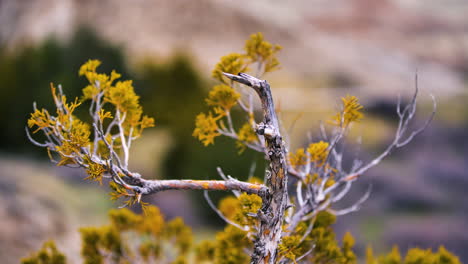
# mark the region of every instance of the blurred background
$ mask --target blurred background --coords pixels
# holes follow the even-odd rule
[[[284,46],[279,56],[283,69],[265,76],[272,86],[283,124],[288,128],[297,120],[295,128],[290,134],[292,150],[306,143],[308,131],[316,137],[319,121],[327,120],[338,108],[341,96],[356,95],[365,107],[366,120],[354,125],[348,139],[352,158],[357,139],[362,136],[361,158],[366,161],[379,154],[392,139],[396,124],[395,104],[400,93],[406,101],[414,90],[414,75],[419,72],[420,94],[416,122],[421,125],[432,109],[429,94],[434,94],[438,102],[436,118],[430,127],[406,148],[395,151],[389,159],[370,171],[357,184],[346,203],[353,203],[372,183],[374,188],[370,198],[359,212],[340,217],[336,226],[338,237],[348,230],[357,238],[357,249],[362,255],[367,245],[372,244],[376,252],[386,252],[396,243],[404,253],[408,247],[437,248],[441,243],[468,263],[468,233],[464,232],[468,222],[468,45],[468,2],[463,0],[302,0],[290,1],[268,0],[244,1],[214,0],[99,0],[0,0],[0,139],[0,253],[3,263],[17,263],[20,258],[37,249],[45,239],[55,239],[73,263],[79,263],[79,226],[105,225],[107,210],[119,206],[109,201],[106,188],[83,180],[84,172],[54,166],[48,160],[45,152],[29,143],[23,129],[34,102],[52,110],[49,83],[62,84],[67,95],[77,97],[86,83],[77,73],[80,65],[90,58],[100,59],[103,63],[100,69],[107,72],[115,69],[128,79],[133,79],[146,113],[156,118],[157,128],[148,129],[132,148],[131,167],[148,178],[178,178],[217,179],[216,166],[221,166],[226,173],[241,179],[246,179],[252,163],[256,164],[256,176],[264,176],[264,163],[262,155],[247,151],[239,156],[232,140],[219,138],[214,146],[205,148],[191,136],[196,114],[206,110],[204,99],[212,85],[211,70],[221,56],[231,52],[242,52],[243,43],[252,33],[263,32],[267,40]],[[207,205],[200,192],[162,192],[146,199],[161,207],[167,218],[181,216],[196,229],[198,237],[213,237],[223,224]],[[211,194],[217,199],[226,194]]]

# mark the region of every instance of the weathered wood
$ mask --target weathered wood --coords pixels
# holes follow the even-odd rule
[[[127,177],[125,177],[126,182],[131,182],[132,185],[140,187],[137,191],[143,195],[155,193],[168,190],[195,190],[218,191],[236,191],[245,192],[251,194],[256,194],[260,196],[264,196],[266,192],[266,187],[262,184],[256,184],[239,181],[235,179],[221,180],[148,180],[140,178],[134,179]]]
[[[256,133],[264,136],[267,149],[267,154],[269,161],[269,174],[265,182],[269,192],[263,198],[263,204],[258,213],[260,221],[260,226],[257,238],[254,244],[254,250],[251,259],[251,264],[264,263],[272,264],[277,262],[278,246],[281,240],[282,228],[286,207],[288,203],[287,182],[287,173],[286,153],[279,127],[279,122],[277,117],[269,84],[264,80],[260,80],[247,74],[241,73],[235,75],[224,73],[228,78],[251,87],[255,90],[259,97],[261,102],[264,115],[263,122],[257,125]]]

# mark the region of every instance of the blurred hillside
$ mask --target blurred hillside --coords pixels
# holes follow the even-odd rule
[[[23,134],[25,122],[33,101],[37,101],[39,107],[50,107],[49,82],[61,83],[68,95],[77,96],[85,84],[77,76],[78,67],[89,58],[102,59],[104,71],[117,70],[126,78],[133,79],[146,113],[156,117],[157,128],[147,134],[135,145],[133,166],[147,177],[194,178],[216,178],[215,167],[221,165],[231,176],[244,178],[253,160],[257,161],[256,175],[263,175],[262,157],[249,152],[239,157],[232,141],[220,140],[215,147],[204,148],[191,137],[194,116],[205,108],[203,100],[210,86],[210,71],[221,55],[239,50],[250,33],[262,31],[267,39],[284,47],[280,55],[282,71],[266,76],[272,85],[285,126],[289,127],[301,115],[291,134],[293,149],[303,144],[310,130],[315,137],[319,120],[327,119],[336,110],[340,95],[352,94],[358,96],[366,108],[366,120],[355,126],[349,139],[350,151],[354,149],[357,135],[362,135],[363,147],[361,155],[365,161],[380,152],[390,140],[396,124],[395,103],[400,92],[406,98],[414,89],[413,79],[417,68],[419,74],[421,93],[418,113],[421,124],[430,111],[429,93],[436,95],[439,107],[436,120],[420,138],[369,173],[348,201],[355,201],[371,182],[375,189],[360,213],[340,217],[337,227],[340,231],[351,230],[358,240],[358,246],[362,252],[367,244],[377,245],[377,251],[387,249],[396,242],[404,250],[409,246],[435,247],[442,243],[468,263],[468,236],[462,233],[467,222],[468,154],[468,107],[466,103],[468,96],[468,2],[463,0],[380,0],[299,0],[293,2],[270,0],[243,1],[213,0],[190,1],[186,0],[100,0],[0,0],[0,120],[2,124],[0,150],[6,156],[14,152],[16,156],[0,161],[0,197],[9,197],[0,207],[0,215],[7,218],[10,228],[0,229],[0,245],[13,256],[6,263],[12,263],[31,249],[37,248],[37,242],[28,244],[8,243],[16,236],[32,236],[36,242],[48,238],[67,237],[76,225],[95,224],[71,213],[80,211],[86,205],[69,202],[58,190],[65,188],[89,188],[88,184],[69,176],[69,171],[56,172],[51,164],[40,165],[31,158],[45,160],[45,153],[29,144]],[[160,205],[168,216],[183,215],[192,225],[203,228],[208,219],[217,219],[198,193],[167,192],[155,195],[152,201]],[[40,200],[41,195],[22,186],[36,169],[44,179],[44,189],[59,193]],[[91,189],[93,199],[106,199],[105,191]],[[76,215],[102,217],[103,208],[100,216],[96,211]],[[63,180],[66,187],[49,187],[54,182]],[[62,224],[70,218],[77,217],[75,225]],[[37,234],[23,227],[39,226]],[[38,217],[27,208],[38,208]],[[92,205],[91,199],[80,202]]]
[[[0,256],[2,256],[2,263],[18,263],[20,257],[26,256],[28,252],[40,247],[45,240],[54,239],[61,245],[61,249],[71,256],[72,260],[78,258],[80,248],[77,242],[80,238],[76,228],[85,225],[100,225],[105,219],[105,212],[112,207],[111,203],[102,195],[105,190],[99,187],[67,182],[64,177],[82,177],[79,171],[55,167],[42,163],[33,162],[17,157],[13,158],[2,155],[0,159],[0,198],[2,202],[0,209],[0,215],[2,222],[0,229]]]
[[[0,40],[13,46],[29,41],[37,42],[54,33],[64,39],[73,32],[75,27],[82,24],[90,25],[106,38],[122,45],[131,58],[168,56],[178,49],[190,50],[205,69],[210,69],[221,55],[242,46],[244,39],[253,32],[262,31],[271,40],[284,46],[282,61],[285,69],[283,73],[301,77],[310,77],[325,75],[326,79],[344,81],[344,85],[365,89],[368,94],[396,96],[394,92],[409,86],[408,82],[417,67],[424,78],[424,88],[441,96],[462,91],[468,48],[466,27],[468,3],[462,0],[438,1],[408,1],[388,0],[376,2],[371,0],[339,0],[335,1],[317,0],[312,1],[300,0],[293,4],[281,1],[264,0],[239,3],[226,0],[203,0],[194,2],[187,0],[134,1],[116,0],[91,1],[87,0],[33,0],[25,1],[3,0],[0,4]]]

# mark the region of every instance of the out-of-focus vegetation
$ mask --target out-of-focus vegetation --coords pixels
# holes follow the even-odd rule
[[[110,224],[106,226],[81,228],[81,255],[85,264],[126,263],[194,263],[230,264],[249,263],[249,256],[247,248],[252,246],[250,241],[246,236],[246,232],[230,225],[222,231],[218,232],[215,240],[205,240],[194,243],[191,228],[185,225],[180,217],[167,222],[157,207],[148,206],[144,215],[135,214],[128,209],[114,210],[109,211]],[[300,260],[306,263],[329,264],[357,264],[358,260],[353,250],[355,241],[351,233],[346,233],[341,241],[337,241],[332,225],[336,220],[335,216],[326,212],[321,212],[315,217],[312,231],[303,239],[299,236],[284,237],[279,248],[279,255],[284,259],[289,259],[295,263]],[[412,247],[403,258],[396,246],[389,253],[378,256],[374,256],[372,248],[367,249],[366,264],[460,264],[459,259],[442,246],[435,252]],[[245,214],[257,211],[261,203],[252,203],[253,196],[243,194],[237,198],[229,196],[220,202],[220,210],[230,209],[226,212],[229,219],[239,224],[252,225],[255,219]],[[22,264],[66,264],[66,258],[57,248],[54,242],[50,241],[44,244],[42,249],[22,260]],[[315,245],[312,252],[307,252],[311,244]],[[307,228],[303,226],[303,232],[306,233]]]

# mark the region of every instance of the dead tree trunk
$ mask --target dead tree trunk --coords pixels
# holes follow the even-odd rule
[[[278,246],[281,240],[282,228],[286,206],[288,202],[287,183],[287,178],[286,174],[287,170],[286,158],[286,154],[282,137],[280,133],[279,125],[269,84],[265,80],[261,80],[241,72],[239,75],[225,74],[228,78],[251,87],[256,91],[261,101],[264,117],[263,122],[257,125],[256,133],[265,137],[266,149],[269,162],[269,171],[268,176],[265,182],[268,189],[267,193],[263,199],[263,205],[258,214],[260,222],[260,226],[254,246],[254,250],[251,260],[251,264],[262,263],[267,263],[271,264],[276,263]]]

